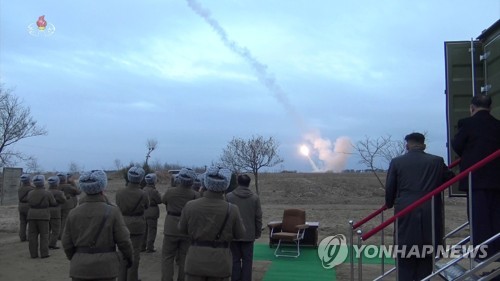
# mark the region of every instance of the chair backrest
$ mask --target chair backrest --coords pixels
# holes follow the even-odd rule
[[[296,226],[298,225],[305,224],[306,222],[306,217],[305,210],[299,209],[285,209],[283,214],[282,225],[282,231],[285,232],[297,232],[297,230]]]

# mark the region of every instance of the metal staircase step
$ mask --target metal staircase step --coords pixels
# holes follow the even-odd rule
[[[445,280],[451,281],[463,275],[463,274],[468,270],[458,264],[454,264],[438,274]],[[467,281],[475,281],[480,279],[480,277],[473,275],[474,276],[470,276],[465,279]],[[445,266],[445,264],[437,263],[436,264],[436,268],[439,269]]]

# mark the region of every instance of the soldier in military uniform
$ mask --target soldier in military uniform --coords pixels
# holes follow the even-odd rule
[[[191,240],[191,245],[188,250],[185,263],[185,281],[217,280],[224,281],[230,280],[232,269],[232,255],[229,246],[230,242],[234,239],[240,239],[244,237],[245,232],[245,228],[241,219],[238,207],[224,200],[224,193],[227,189],[229,185],[231,177],[231,172],[227,169],[215,167],[211,167],[205,172],[204,184],[207,190],[204,193],[202,198],[188,202],[184,208],[179,223],[180,232],[189,236]]]
[[[82,200],[80,205],[69,214],[62,239],[62,244],[66,255],[70,262],[70,276],[73,281],[88,280],[100,281],[115,280],[119,273],[120,263],[122,259],[131,267],[133,260],[133,251],[129,233],[120,210],[116,207],[108,203],[103,193],[107,185],[107,177],[104,171],[100,170],[82,173],[79,181],[80,189],[87,195]],[[116,247],[122,254],[117,254]]]
[[[57,175],[60,181],[59,183],[59,187],[64,193],[66,198],[66,202],[61,205],[61,229],[59,237],[60,240],[65,225],[66,219],[70,211],[77,206],[78,202],[78,198],[77,197],[81,192],[77,187],[67,182],[67,173],[58,173]]]
[[[44,189],[45,181],[45,177],[42,175],[38,175],[33,178],[33,184],[35,185],[35,189],[28,194],[28,202],[30,209],[29,209],[27,218],[29,223],[29,250],[32,258],[38,258],[38,250],[40,247],[40,257],[45,258],[49,257],[49,233],[50,207],[58,205],[52,193]]]
[[[180,233],[177,227],[182,210],[186,203],[199,197],[199,193],[191,189],[197,174],[191,169],[187,168],[182,168],[177,175],[176,180],[177,185],[168,189],[163,196],[162,201],[166,206],[167,216],[165,217],[164,230],[164,236],[162,248],[162,281],[172,281],[174,276],[174,261],[177,256],[177,263],[179,267],[177,279],[179,281],[184,280],[184,267],[185,259],[190,242],[188,236]]]
[[[57,245],[57,241],[60,234],[61,228],[61,205],[65,203],[66,199],[63,192],[59,188],[59,178],[56,176],[52,176],[47,179],[49,186],[49,192],[51,192],[55,199],[57,204],[57,206],[50,207],[49,235],[49,249],[60,249]]]
[[[27,241],[27,227],[28,223],[27,218],[29,207],[28,200],[27,202],[28,193],[34,189],[31,183],[31,178],[29,174],[22,174],[20,178],[20,182],[21,184],[18,190],[18,195],[19,201],[18,206],[20,226],[19,231],[19,237],[22,242]]]
[[[118,279],[120,281],[138,281],[138,271],[140,259],[140,254],[143,240],[143,236],[145,232],[146,222],[144,216],[144,212],[149,206],[149,200],[147,195],[141,188],[140,184],[144,177],[145,171],[139,167],[131,167],[128,171],[128,177],[129,183],[125,188],[118,191],[116,195],[116,203],[123,215],[125,223],[127,226],[130,233],[130,237],[133,247],[133,263],[131,267],[127,269],[125,261],[120,264],[120,271]]]
[[[156,237],[157,231],[157,225],[160,212],[159,209],[158,204],[161,204],[161,196],[155,186],[157,178],[155,173],[150,173],[145,176],[146,185],[143,189],[148,196],[150,204],[149,208],[145,210],[144,215],[146,222],[146,228],[145,233],[143,238],[142,251],[146,251],[147,253],[151,253],[156,252],[154,245]]]

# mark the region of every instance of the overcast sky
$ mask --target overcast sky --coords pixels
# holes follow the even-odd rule
[[[446,157],[444,41],[459,41],[474,38],[500,18],[500,0],[469,1],[460,0],[382,1],[241,0],[219,1],[164,0],[136,1],[3,1],[0,5],[0,66],[1,82],[29,106],[35,120],[48,131],[48,135],[19,141],[15,149],[34,156],[45,171],[66,171],[72,161],[84,169],[115,168],[115,158],[124,163],[145,161],[147,139],[156,139],[159,143],[150,160],[190,166],[204,166],[218,160],[222,150],[233,137],[248,139],[253,136],[274,137],[280,144],[279,152],[284,162],[272,169],[300,170],[362,168],[356,156],[347,154],[350,144],[368,137],[390,136],[397,140],[414,131],[427,132],[428,152]],[[35,26],[40,15],[45,15],[47,29],[41,33]],[[311,149],[310,160],[300,153],[299,149],[304,143]]]

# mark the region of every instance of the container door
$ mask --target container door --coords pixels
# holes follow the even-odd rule
[[[481,87],[485,84],[483,62],[481,61],[482,47],[480,41],[459,41],[457,42],[445,42],[445,48],[446,96],[447,129],[448,133],[448,161],[451,163],[458,158],[451,147],[450,142],[457,130],[457,123],[460,118],[470,117],[469,109],[470,101],[474,94],[481,93]],[[456,184],[450,189],[450,196],[466,196],[463,192],[458,191],[458,184]],[[458,165],[454,170],[456,174],[459,174]]]
[[[484,51],[482,55],[483,60],[484,64],[485,74],[485,83],[482,90],[492,97],[493,101],[491,113],[498,119],[500,119],[500,34],[498,34],[490,40],[484,44]]]

